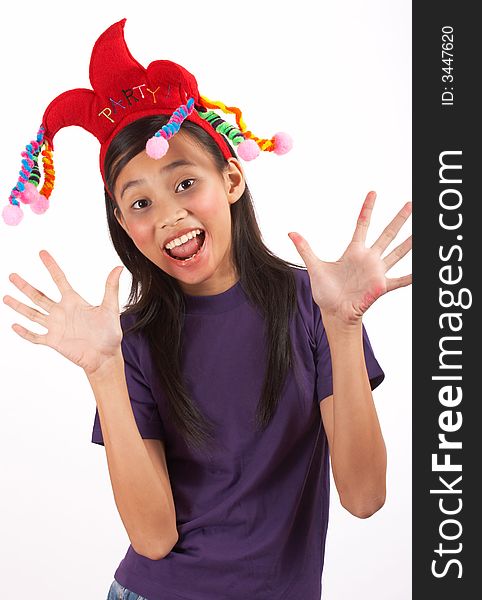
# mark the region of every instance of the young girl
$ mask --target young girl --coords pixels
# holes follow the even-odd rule
[[[371,191],[363,203],[352,240],[337,263],[321,261],[297,232],[289,234],[307,268],[277,258],[263,243],[239,157],[254,158],[253,146],[281,153],[290,147],[288,137],[259,140],[243,127],[232,127],[209,110],[213,105],[198,93],[193,76],[170,61],[157,61],[144,70],[132,59],[123,39],[124,20],[111,26],[97,41],[90,61],[93,90],[74,90],[57,97],[46,111],[38,138],[27,148],[23,173],[2,216],[9,225],[21,221],[19,200],[41,213],[48,205],[49,185],[53,180],[52,139],[60,127],[73,124],[84,126],[101,140],[101,161],[108,226],[115,250],[133,277],[126,311],[119,312],[118,287],[121,268],[116,266],[108,276],[102,305],[90,306],[73,288],[52,255],[42,249],[40,256],[62,295],[57,303],[14,273],[9,280],[44,312],[5,295],[4,303],[48,330],[40,336],[15,323],[12,328],[27,341],[50,346],[83,369],[91,385],[97,405],[91,442],[104,445],[115,501],[131,543],[115,574],[107,599],[147,600],[319,600],[329,505],[329,461],[342,505],[355,516],[366,519],[384,505],[386,454],[371,391],[385,379],[362,322],[363,314],[382,294],[411,283],[411,276],[390,279],[384,274],[412,248],[410,237],[382,259],[382,255],[411,213],[410,203],[404,206],[369,249],[364,246],[376,195]],[[41,194],[35,193],[36,163],[43,146],[45,179]]]

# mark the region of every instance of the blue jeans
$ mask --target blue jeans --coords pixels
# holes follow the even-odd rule
[[[139,595],[124,587],[120,584],[114,579],[110,587],[108,594],[107,600],[147,600],[146,598]]]

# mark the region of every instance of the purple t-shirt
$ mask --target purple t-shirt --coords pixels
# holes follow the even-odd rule
[[[179,539],[172,551],[162,560],[152,560],[136,553],[130,545],[113,577],[123,586],[150,600],[304,600],[320,600],[322,573],[329,507],[329,451],[320,413],[319,401],[332,394],[331,358],[319,308],[313,300],[307,270],[293,268],[296,277],[298,309],[290,325],[292,343],[299,367],[299,373],[289,372],[275,416],[262,434],[255,428],[255,414],[263,383],[265,358],[263,317],[260,311],[250,303],[239,281],[225,292],[210,296],[187,296],[183,341],[182,368],[192,400],[216,426],[220,451],[196,455],[169,424],[166,398],[153,373],[153,366],[147,344],[138,333],[125,335],[122,344],[128,390],[141,437],[164,439],[168,469],[174,498]],[[384,378],[363,326],[364,352],[371,388],[378,386]],[[99,418],[96,410],[92,442],[103,444]],[[133,321],[121,316],[123,330]]]

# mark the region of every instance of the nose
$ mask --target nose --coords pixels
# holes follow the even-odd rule
[[[179,203],[173,200],[166,199],[163,203],[159,203],[156,216],[158,227],[162,229],[168,229],[174,226],[182,219],[186,217],[187,213],[186,209],[180,206]]]

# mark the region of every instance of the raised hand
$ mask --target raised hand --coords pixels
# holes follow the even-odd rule
[[[32,321],[38,323],[47,329],[47,334],[38,334],[30,331],[18,324],[13,324],[12,329],[19,335],[32,343],[50,346],[75,364],[83,368],[88,375],[92,374],[107,360],[115,356],[120,350],[122,335],[118,299],[119,278],[123,267],[115,267],[108,276],[103,301],[100,306],[91,306],[71,287],[65,275],[51,255],[43,249],[39,255],[61,293],[62,299],[57,303],[35,288],[17,274],[12,273],[9,278],[12,283],[38,306],[46,311],[46,314],[21,302],[10,296],[4,296],[3,302]]]
[[[335,262],[326,262],[319,259],[314,253],[306,240],[295,231],[288,234],[297,249],[307,268],[311,284],[313,298],[320,308],[323,317],[332,318],[346,325],[358,324],[366,310],[382,295],[397,288],[412,284],[412,274],[396,278],[386,278],[385,273],[403,257],[408,253],[412,246],[412,239],[411,235],[384,258],[380,257],[413,211],[411,202],[407,202],[369,249],[364,245],[376,196],[376,192],[369,192],[363,204],[352,240],[339,260]]]

